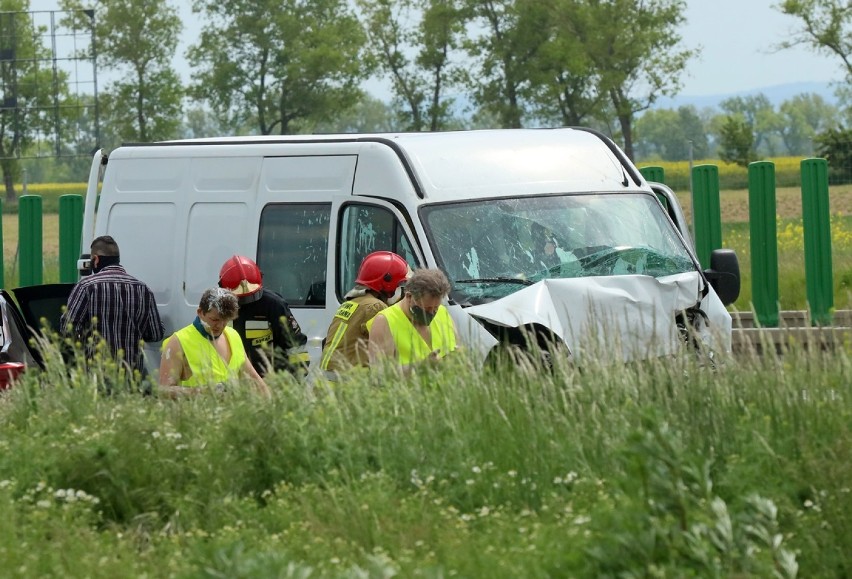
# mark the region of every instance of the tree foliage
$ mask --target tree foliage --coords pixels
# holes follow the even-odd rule
[[[621,134],[625,153],[633,159],[633,124],[635,115],[653,105],[659,97],[674,94],[680,86],[680,79],[695,51],[681,47],[681,37],[678,31],[685,20],[685,2],[681,0],[613,0],[608,2],[589,1],[585,3],[588,13],[586,34],[582,36],[583,42],[601,76],[601,90],[608,94]]]
[[[690,147],[693,158],[701,159],[706,157],[709,151],[709,140],[705,123],[694,106],[683,106],[676,110],[668,109],[651,110],[644,113],[638,120],[636,124],[637,139],[646,155],[656,154],[663,160],[669,161],[689,159],[690,155]]]
[[[551,5],[544,43],[538,48],[534,66],[530,71],[531,93],[531,103],[536,117],[544,121],[564,126],[580,126],[592,124],[593,119],[604,119],[606,114],[612,110],[608,106],[609,96],[600,90],[602,74],[582,39],[588,35],[588,24],[581,2],[558,1]]]
[[[64,129],[62,124],[73,109],[66,109],[62,106],[68,101],[67,74],[60,70],[54,72],[50,66],[51,52],[41,41],[40,31],[33,28],[28,14],[29,2],[25,0],[0,0],[0,49],[8,57],[0,60],[0,81],[3,93],[0,110],[0,165],[2,169],[6,200],[16,202],[15,182],[20,176],[19,156],[39,140]]]
[[[806,93],[797,95],[782,103],[779,108],[780,121],[778,125],[778,132],[787,150],[789,155],[810,155],[814,153],[813,146],[813,140],[817,134],[839,125],[839,117],[837,108],[826,102],[820,95]]]
[[[781,43],[782,47],[804,45],[818,52],[839,58],[844,68],[847,79],[852,83],[852,3],[847,0],[782,0],[777,7],[782,13],[795,17],[800,21],[800,26],[791,39]]]
[[[489,115],[496,117],[503,128],[518,128],[522,126],[531,94],[530,75],[538,52],[545,40],[540,31],[548,29],[548,17],[547,4],[536,0],[463,0],[472,28],[481,32],[465,42],[466,51],[472,60],[468,84],[474,102]]]
[[[818,155],[828,161],[829,169],[829,178],[831,183],[845,183],[852,182],[852,129],[846,129],[833,127],[817,135],[815,139]]]
[[[106,87],[101,103],[102,116],[108,128],[106,133],[121,141],[150,141],[177,137],[181,120],[183,92],[181,80],[170,63],[183,25],[177,11],[167,0],[112,0],[97,5],[95,12],[95,33],[97,48],[98,64],[119,74],[119,78]],[[84,0],[62,0],[63,9],[78,11],[71,16],[85,24]],[[109,141],[106,145],[117,145]]]
[[[745,167],[757,159],[754,147],[755,140],[751,125],[741,113],[727,115],[721,127],[719,156],[724,162],[733,163]]]
[[[425,4],[411,0],[359,0],[358,2],[370,42],[370,49],[379,69],[390,78],[395,101],[398,107],[404,130],[420,131],[425,130],[435,131],[445,129],[452,120],[452,106],[455,100],[447,94],[459,84],[464,72],[458,62],[458,51],[464,30],[464,19],[456,0],[430,0]]]
[[[261,134],[287,134],[301,132],[312,123],[331,120],[363,97],[359,84],[370,72],[365,52],[365,36],[357,18],[344,0],[194,0],[193,11],[205,17],[206,22],[199,40],[188,52],[189,62],[194,66],[192,93],[196,98],[206,100],[227,127],[251,125]]]

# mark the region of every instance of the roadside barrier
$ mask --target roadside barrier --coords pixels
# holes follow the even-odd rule
[[[806,279],[810,321],[812,326],[830,326],[832,322],[832,310],[834,305],[829,200],[828,162],[824,159],[814,158],[800,161]],[[749,164],[749,217],[753,306],[758,325],[763,328],[779,327],[778,275],[775,164],[766,160]],[[692,168],[693,200],[693,223],[696,252],[702,267],[707,268],[712,251],[722,247],[718,168],[714,165],[699,165]],[[646,179],[665,183],[664,169],[658,165],[639,169]]]

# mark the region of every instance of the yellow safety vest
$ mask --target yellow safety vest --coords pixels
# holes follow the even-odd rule
[[[231,351],[231,358],[227,366],[208,338],[202,335],[194,325],[190,325],[179,330],[174,334],[180,342],[185,357],[192,373],[189,379],[182,381],[180,385],[189,387],[208,386],[226,382],[239,374],[246,361],[246,355],[239,332],[230,327],[225,327],[223,334],[228,341]],[[169,340],[165,340],[163,344],[164,348]]]
[[[456,349],[456,340],[453,321],[444,305],[439,306],[435,317],[429,326],[431,331],[431,348],[426,342],[398,304],[379,312],[376,316],[383,316],[387,319],[390,331],[394,340],[400,364],[405,366],[424,360],[429,357],[433,351],[437,351],[438,358],[442,358]],[[372,327],[372,321],[367,325]]]

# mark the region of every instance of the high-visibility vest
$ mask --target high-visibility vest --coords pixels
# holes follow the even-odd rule
[[[380,312],[376,316],[384,316],[387,320],[397,351],[399,363],[403,366],[422,361],[429,357],[432,352],[437,352],[437,357],[442,358],[457,348],[454,325],[447,309],[442,304],[438,309],[434,318],[429,326],[431,331],[431,347],[424,340],[415,327],[402,310],[400,306],[396,304]]]
[[[321,362],[321,369],[334,372],[359,367],[367,367],[369,362],[367,347],[369,335],[364,327],[377,312],[388,307],[383,302],[370,294],[365,294],[354,298],[341,304],[332,320],[324,345]]]
[[[230,346],[231,352],[231,359],[227,365],[207,337],[203,336],[193,324],[179,330],[174,334],[179,340],[186,360],[192,373],[189,379],[181,382],[181,386],[195,387],[202,386],[210,386],[220,383],[224,383],[233,377],[237,376],[246,362],[246,355],[239,332],[230,327],[225,327],[223,334]],[[164,346],[169,342],[165,340]]]

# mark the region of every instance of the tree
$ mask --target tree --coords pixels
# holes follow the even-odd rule
[[[557,1],[549,4],[548,28],[542,33],[546,39],[536,52],[530,72],[531,99],[535,116],[546,122],[554,122],[563,126],[573,126],[588,125],[595,116],[601,118],[607,109],[608,95],[598,90],[601,76],[577,32],[583,25],[581,4],[573,1]]]
[[[20,176],[19,157],[42,138],[61,131],[63,127],[57,127],[55,114],[65,115],[69,112],[62,107],[68,99],[67,74],[60,70],[54,71],[49,64],[51,57],[51,51],[39,42],[45,31],[33,29],[28,14],[29,2],[25,0],[0,0],[0,50],[5,56],[0,62],[0,82],[3,92],[0,110],[0,165],[2,169],[6,200],[13,203],[17,201],[14,183]]]
[[[111,0],[99,4],[95,14],[95,37],[99,65],[119,73],[121,77],[105,88],[101,108],[105,124],[110,125],[110,131],[123,141],[148,141],[177,137],[182,111],[182,101],[184,93],[180,79],[171,64],[182,26],[177,10],[165,0]],[[65,10],[76,10],[74,17],[77,21],[88,18],[83,12],[83,0],[61,0]]]
[[[681,0],[587,0],[575,30],[600,75],[600,90],[608,95],[619,125],[625,153],[633,159],[633,122],[636,114],[649,108],[661,96],[673,94],[680,87],[680,78],[695,51],[681,48],[681,37],[678,31],[684,21],[685,2]]]
[[[391,132],[399,130],[398,122],[398,113],[391,106],[380,100],[369,95],[365,95],[363,99],[345,113],[333,120],[319,123],[312,127],[312,132],[319,133],[372,133]]]
[[[447,96],[447,91],[460,82],[462,69],[453,62],[453,54],[458,50],[464,27],[464,21],[456,0],[430,0],[425,4],[411,0],[358,0],[371,46],[371,52],[381,72],[390,77],[394,95],[403,118],[405,130],[419,131],[424,130],[436,131],[445,128],[451,118],[453,99]]]
[[[677,110],[667,109],[651,110],[644,113],[636,122],[637,149],[641,148],[646,149],[646,154],[655,152],[664,160],[671,161],[689,159],[691,146],[693,158],[705,158],[709,150],[709,141],[704,121],[694,106],[681,106]]]
[[[765,146],[770,157],[775,153],[770,143],[770,136],[780,129],[780,119],[766,95],[760,94],[741,97],[734,97],[723,100],[718,107],[728,116],[735,115],[740,116],[749,126],[754,139],[753,147],[755,151]]]
[[[819,94],[806,94],[795,95],[792,99],[783,102],[779,108],[779,114],[781,121],[779,125],[779,134],[790,155],[813,155],[813,139],[817,134],[839,125],[839,114],[837,108],[826,102]]]
[[[829,167],[829,180],[831,184],[852,183],[852,129],[836,128],[832,127],[816,136],[815,141],[818,155],[828,161]]]
[[[467,41],[465,46],[473,61],[468,81],[476,105],[487,110],[486,117],[492,115],[496,117],[503,128],[518,128],[523,126],[523,119],[530,92],[529,74],[536,55],[545,40],[540,31],[548,29],[546,4],[538,0],[463,0],[474,30],[481,30],[480,34]]]
[[[781,43],[781,47],[786,48],[799,45],[804,45],[818,52],[838,57],[843,65],[847,79],[852,83],[852,4],[847,0],[784,0],[775,7],[785,14],[798,18],[801,26],[790,39]]]
[[[369,76],[370,68],[365,52],[365,35],[357,19],[345,0],[194,0],[193,11],[207,17],[199,42],[189,48],[188,58],[194,68],[192,93],[196,98],[205,99],[224,125],[233,128],[251,124],[261,134],[288,134],[301,132],[314,123],[332,120],[361,99],[360,81]]]
[[[742,114],[731,114],[726,117],[720,131],[719,156],[724,162],[733,163],[745,167],[758,158],[753,147],[755,141],[751,126]]]

